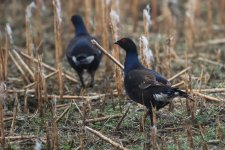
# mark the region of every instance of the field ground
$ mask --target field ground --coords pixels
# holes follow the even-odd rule
[[[178,76],[170,82],[174,84],[181,83],[180,88],[189,92],[194,98],[196,102],[191,102],[185,99],[178,98],[174,99],[173,104],[164,108],[157,113],[158,122],[156,127],[151,127],[149,117],[144,125],[142,121],[146,108],[130,100],[122,89],[122,94],[118,94],[115,81],[114,66],[111,60],[104,58],[97,73],[94,88],[81,89],[77,75],[69,65],[64,54],[68,43],[73,36],[74,30],[69,17],[76,13],[89,19],[89,32],[108,42],[102,44],[105,49],[109,50],[113,49],[113,36],[107,6],[98,7],[102,5],[100,1],[91,1],[93,5],[84,3],[88,1],[62,1],[61,11],[62,23],[58,30],[60,34],[59,39],[55,42],[54,25],[54,14],[52,1],[46,1],[36,0],[36,7],[32,11],[31,18],[25,21],[26,9],[31,1],[2,1],[0,5],[0,29],[1,33],[0,52],[1,69],[0,74],[0,99],[3,105],[0,109],[1,137],[1,148],[4,144],[6,148],[15,150],[20,149],[29,149],[40,146],[44,149],[86,149],[90,150],[111,149],[120,149],[114,145],[133,150],[146,149],[163,149],[167,150],[180,149],[225,149],[225,57],[225,5],[223,0],[211,1],[184,0],[169,5],[163,1],[158,1],[158,5],[154,5],[155,0],[151,0],[151,15],[153,23],[147,33],[150,47],[154,55],[154,60],[151,67],[169,78],[189,67],[186,72]],[[143,10],[150,1],[145,0],[141,2],[133,0],[128,5],[126,0],[121,0],[118,6],[114,0],[108,7],[120,12],[120,21],[118,25],[118,34],[119,38],[127,36],[132,38],[139,46],[139,37],[145,32],[143,28]],[[58,67],[55,57],[56,50],[55,45],[62,47],[61,56],[59,63],[62,68]],[[14,43],[10,43],[5,28],[8,22],[12,29]],[[27,59],[23,53],[27,54],[27,49],[31,49],[34,44],[34,60]],[[94,134],[91,129],[95,130],[116,143],[106,141]],[[124,62],[124,52],[120,49],[120,63]],[[21,59],[31,69],[30,73],[21,63]],[[101,19],[103,12],[106,16],[103,27]],[[58,72],[69,73],[69,79]],[[18,70],[19,66],[25,72],[25,76]],[[105,60],[110,66],[106,72]],[[3,67],[7,59],[8,61],[7,69]],[[65,98],[60,97],[60,88]],[[8,58],[4,57],[6,52],[10,53]],[[125,117],[119,125],[119,122],[123,115]],[[49,66],[40,65],[43,62]],[[12,57],[17,58],[14,63]],[[42,58],[36,63],[37,58]],[[31,25],[30,29],[26,25]],[[106,32],[108,36],[103,36]]]

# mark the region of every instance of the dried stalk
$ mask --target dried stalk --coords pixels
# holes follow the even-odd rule
[[[24,94],[24,112],[27,113],[29,112],[28,105],[28,98],[27,89],[25,89]]]
[[[153,59],[153,54],[150,48],[149,49],[149,44],[148,40],[146,36],[142,35],[139,39],[140,39],[139,46],[140,44],[140,52],[141,60],[144,66],[147,66],[145,67],[150,68],[151,66],[151,62],[152,64],[154,57]]]
[[[201,97],[206,99],[207,100],[215,102],[224,102],[224,100],[216,98],[211,96],[205,95],[201,93],[197,92],[192,92],[195,94]]]
[[[102,94],[102,95],[88,96],[78,96],[64,95],[63,94],[62,99],[72,99],[70,100],[78,99],[82,99],[80,100],[85,99],[90,99],[90,100],[102,98],[101,97],[106,95]],[[52,99],[57,98],[58,99],[61,97],[58,95],[48,95],[48,97],[47,95],[48,99]]]
[[[114,130],[117,131],[119,129],[122,122],[127,115],[129,111],[130,105],[126,110],[123,115],[120,119]]]
[[[172,85],[172,87],[180,87],[178,86],[182,85],[186,83],[183,81],[180,82],[176,84]]]
[[[119,30],[118,26],[119,22],[119,16],[116,11],[112,10],[111,10],[110,14],[112,35],[113,37],[112,36],[113,41],[117,41],[118,39]],[[121,73],[118,67],[118,66],[115,65],[115,68],[114,68],[116,87],[119,95],[122,94],[122,80]],[[113,44],[113,49],[112,53],[115,59],[119,60],[119,50],[118,46],[114,45]],[[113,2],[115,2],[114,0]]]
[[[92,123],[99,122],[111,119],[116,118],[118,118],[122,116],[121,114],[116,114],[118,115],[112,115],[98,118],[88,119],[85,120],[85,124],[88,123]],[[78,123],[81,123],[81,121],[78,121]]]
[[[132,0],[130,4],[131,12],[132,19],[133,23],[133,32],[135,32],[137,27],[138,19],[138,0]]]
[[[46,148],[50,150],[51,149],[52,149],[51,143],[50,140],[51,142],[50,138],[49,129],[48,123],[45,124],[46,132]]]
[[[212,1],[211,0],[207,0],[207,20],[208,18],[207,22],[207,26],[208,24],[207,29],[207,33],[209,38],[211,38],[212,34],[212,30],[213,32],[212,27],[212,21],[213,23],[212,16],[212,9],[211,4],[212,6]]]
[[[152,16],[153,23],[153,27],[156,31],[158,27],[157,24],[157,0],[151,0]]]
[[[100,0],[101,11],[98,12],[101,13],[101,21],[103,32],[101,32],[102,34],[102,41],[103,47],[107,48],[107,49],[109,53],[109,38],[108,23],[109,22],[108,19],[108,13],[109,13],[106,5],[106,1],[104,1]],[[109,58],[105,57],[105,71],[106,73],[111,71],[112,69],[111,63],[109,62]]]
[[[24,89],[28,89],[36,85],[36,82],[32,82],[34,83],[31,83],[25,86]]]
[[[71,107],[71,105],[69,105],[63,112],[56,120],[56,122],[60,121],[61,118],[65,116],[65,115],[69,110]],[[58,107],[57,106],[57,108],[58,108]]]
[[[184,69],[183,70],[176,74],[172,77],[167,80],[171,81],[174,80],[174,79],[183,74],[187,71],[191,69],[193,67],[188,67]]]
[[[224,16],[225,12],[225,1],[224,0],[220,0],[219,4],[220,2],[220,19],[221,25],[225,26],[225,14]]]
[[[2,57],[2,60],[4,60],[2,64],[5,64],[1,66],[3,66],[3,68],[4,76],[3,76],[5,81],[6,78],[7,80],[8,74],[8,59],[9,55],[8,57],[9,53],[8,55],[10,47],[10,41],[9,43],[10,38],[9,40],[10,36],[9,33],[8,33],[5,38],[5,49],[4,53],[3,53],[3,49],[1,49],[2,53],[4,54],[4,57]]]
[[[38,137],[35,135],[21,135],[23,136],[18,135],[16,136],[9,136],[5,137],[5,140],[10,141],[21,140],[30,139],[34,139]]]
[[[152,146],[152,149],[154,150],[158,150],[159,148],[158,149],[157,138],[157,127],[154,125],[155,126],[151,127],[151,135],[150,142]]]
[[[36,46],[41,43],[41,37],[42,29],[41,14],[42,10],[41,9],[43,8],[41,8],[43,4],[43,1],[41,0],[36,0],[35,3],[36,1],[35,17],[34,22],[35,26],[35,30],[36,36],[34,37],[34,41]]]
[[[198,125],[200,133],[200,134],[202,138],[203,142],[203,148],[204,150],[208,150],[209,149],[206,141],[205,138],[204,134],[203,129],[199,123],[199,127]]]
[[[13,119],[11,124],[10,135],[14,136],[12,135],[14,135],[15,124],[17,112],[18,100],[18,94],[16,94],[15,97],[14,105],[13,112]]]
[[[5,83],[1,83],[0,84],[0,127],[1,141],[1,146],[3,150],[5,149],[5,139],[4,124],[4,118],[3,103],[4,97],[5,93],[4,95],[5,91],[4,86],[3,84]],[[1,82],[1,78],[0,81]]]
[[[169,31],[172,27],[173,22],[172,17],[171,11],[170,10],[168,6],[168,1],[163,1],[162,4],[162,9],[163,23],[164,27],[162,28],[166,31]]]
[[[9,51],[9,55],[12,60],[17,67],[19,71],[20,71],[23,76],[23,77],[28,84],[30,82],[25,73],[21,66],[19,64],[16,59],[11,52],[12,51]]]
[[[60,30],[62,30],[61,25],[62,27],[61,9],[61,7],[60,0],[53,0],[54,12],[54,25],[55,41],[55,51],[56,49],[55,53],[56,67],[58,71],[58,77],[57,75],[58,83],[58,88],[60,96],[62,96],[62,92],[63,90],[62,88],[63,86],[61,74],[62,70],[61,72],[61,65],[60,65],[62,54],[63,53],[62,50],[62,39],[61,35],[62,31]]]
[[[91,26],[90,25],[91,10],[91,6],[90,8],[91,4],[91,2],[89,0],[85,0],[83,1],[84,3],[85,17],[85,24],[88,31],[90,31]]]
[[[221,145],[222,147],[223,143],[222,141],[224,141],[224,139],[225,135],[224,135],[222,126],[221,125],[219,117],[217,120],[217,128],[218,134],[218,138],[220,141],[220,147]],[[223,146],[223,147],[224,147],[225,146]]]
[[[19,63],[21,67],[25,70],[26,70],[27,73],[28,71],[29,76],[33,81],[34,79],[34,74],[32,70],[31,68],[30,70],[30,68],[23,60],[16,50],[12,50],[12,52],[16,58],[16,59]],[[31,67],[33,64],[32,62]]]
[[[187,131],[187,135],[189,146],[190,148],[194,149],[194,145],[193,134],[191,128],[188,128]]]
[[[188,49],[191,49],[193,46],[194,41],[195,29],[196,25],[195,27],[195,7],[194,9],[195,3],[197,1],[189,0],[187,4],[187,7],[185,19],[185,36],[187,43]]]
[[[198,57],[199,60],[205,62],[218,66],[222,68],[225,68],[225,65],[211,60],[200,57],[199,59]]]
[[[54,68],[42,62],[41,61],[41,65],[47,69],[52,71],[56,72],[58,71]],[[76,82],[74,83],[78,83],[78,81],[69,75],[65,73],[61,74],[71,81]],[[35,63],[38,63],[38,60],[36,59],[34,59],[29,56],[21,51],[19,51],[21,55],[22,55],[28,59],[33,59]]]
[[[31,22],[32,16],[32,9],[36,7],[34,2],[32,2],[27,6],[26,11],[26,23],[25,21],[26,29],[26,46],[27,54],[33,58],[34,57],[33,52],[34,46],[33,42],[33,38],[31,34],[32,32],[32,22],[31,24],[32,20]],[[33,66],[33,64],[32,60],[28,60],[28,64],[31,64],[29,65]],[[32,67],[30,68],[33,69]]]
[[[53,149],[59,150],[57,149],[59,149],[58,136],[58,130],[57,123],[56,118],[57,120],[56,111],[56,103],[57,99],[55,96],[53,101],[52,108],[52,114],[53,112],[52,116],[53,114],[52,124],[53,128],[52,126],[53,141]]]
[[[143,17],[144,31],[144,35],[147,37],[149,33],[149,27],[151,22],[150,13],[150,8],[148,4],[147,6],[143,11]]]
[[[202,47],[210,45],[212,45],[225,44],[225,38],[221,38],[219,39],[215,39],[209,40],[205,42],[200,42],[195,44],[195,47]]]
[[[40,59],[38,55],[38,64],[36,66],[36,79],[35,77],[36,85],[36,91],[38,99],[38,111],[41,117],[43,114],[43,107],[44,109],[43,100],[43,95],[42,97],[43,93],[42,95],[43,87],[43,79],[44,81],[43,77],[44,78],[42,73],[41,62],[42,62],[41,57]]]
[[[98,0],[94,0],[95,4],[95,9],[96,15],[94,15],[94,20],[96,24],[96,27],[94,31],[94,33],[98,38],[98,36],[101,37],[102,40],[103,33],[102,30],[105,23],[106,22],[101,21],[103,20],[103,15],[105,15],[105,10],[103,6],[102,6],[105,1]]]
[[[85,129],[97,136],[103,140],[107,142],[113,146],[117,149],[122,150],[128,150],[126,148],[119,144],[115,142],[109,138],[105,136],[99,132],[87,126],[85,126]]]
[[[219,92],[225,92],[225,88],[216,88],[212,89],[199,89],[201,90],[197,89],[193,89],[194,92],[199,92],[197,91],[206,92],[210,92],[214,93]]]
[[[104,54],[108,57],[117,65],[123,70],[124,70],[124,66],[116,59],[110,54],[102,47],[96,42],[98,41],[92,40],[91,39],[92,44],[96,45]]]

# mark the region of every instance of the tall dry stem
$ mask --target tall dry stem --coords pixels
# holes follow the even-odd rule
[[[33,34],[32,31],[33,33],[32,18],[32,11],[36,6],[34,2],[32,2],[27,6],[26,11],[26,17],[25,15],[26,19],[25,21],[26,29],[26,46],[27,54],[32,57],[34,57],[33,53],[34,51],[33,37],[32,34]],[[32,71],[33,69],[33,63],[30,59],[28,62],[30,64]]]
[[[53,148],[54,150],[58,150],[59,148],[58,137],[58,133],[57,118],[57,113],[56,115],[57,111],[56,105],[57,103],[57,99],[58,98],[54,97],[52,107],[52,116],[53,114],[52,123],[52,128],[53,142]]]
[[[2,78],[0,78],[0,128],[1,142],[1,146],[3,150],[5,149],[5,138],[4,123],[4,116],[3,105],[4,101],[3,103],[5,96],[6,86],[4,82],[2,82]],[[1,70],[1,66],[0,64],[0,68]]]
[[[87,0],[85,0],[83,1],[84,5],[84,9],[85,13],[84,11],[85,19],[85,24],[88,31],[91,31],[91,25],[90,21],[91,15],[91,1]]]
[[[118,39],[119,30],[118,26],[119,22],[119,15],[113,10],[111,10],[110,14],[112,29],[113,41],[117,41]],[[115,67],[115,75],[116,87],[119,95],[122,94],[122,81],[121,74],[120,70],[116,64]],[[119,60],[119,51],[118,46],[114,45],[113,46],[113,55],[115,59]]]
[[[15,97],[14,103],[13,114],[13,119],[11,124],[10,133],[11,136],[14,136],[15,123],[18,109],[17,105],[18,107],[18,95],[16,92]]]
[[[100,7],[102,11],[101,22],[103,31],[102,34],[102,41],[103,47],[105,47],[108,51],[109,53],[109,33],[108,29],[109,23],[109,17],[108,19],[109,14],[109,10],[107,6],[105,1],[101,1],[100,6],[102,7]],[[105,71],[106,73],[111,71],[112,69],[111,64],[109,58],[106,57],[105,60]]]
[[[36,48],[39,44],[40,46],[41,40],[42,27],[41,14],[42,10],[43,0],[36,0],[36,3],[35,16],[34,22],[35,26],[35,35],[34,40],[35,46]]]
[[[132,0],[130,4],[131,12],[132,19],[133,23],[133,32],[135,32],[137,27],[138,19],[138,0]]]
[[[153,23],[153,27],[156,31],[158,27],[157,24],[157,12],[158,10],[157,5],[158,1],[156,0],[151,0],[152,16]]]
[[[61,68],[62,69],[60,64],[62,55],[62,35],[61,37],[62,30],[62,26],[61,9],[61,4],[60,0],[53,0],[54,12],[54,25],[55,41],[55,49],[56,49],[55,53],[56,67],[58,71],[57,80],[58,78],[58,91],[61,97],[62,97],[63,91],[62,86],[63,88],[62,76],[61,78],[62,74]]]
[[[222,26],[225,26],[225,14],[224,16],[225,12],[225,1],[224,0],[220,0],[219,4],[220,3],[219,7],[220,5],[220,21]]]
[[[148,4],[145,9],[143,11],[143,18],[144,30],[144,34],[147,38],[149,34],[149,28],[151,24],[150,8],[150,7]]]
[[[212,27],[213,23],[212,16],[212,11],[213,13],[212,8],[212,1],[211,0],[207,0],[207,32],[208,38],[211,38],[212,34],[212,30],[213,32]]]

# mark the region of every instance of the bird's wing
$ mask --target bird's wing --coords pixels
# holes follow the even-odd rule
[[[140,89],[145,89],[151,86],[163,86],[164,84],[160,82],[157,81],[155,76],[153,74],[149,73],[149,71],[145,69],[136,69],[138,70],[134,70],[128,74],[131,76],[133,76],[134,80],[135,81],[137,82]]]
[[[158,82],[154,76],[150,74],[144,74],[143,80],[142,81],[139,85],[140,90],[141,89],[145,89],[151,86],[160,86],[163,84],[159,82]]]
[[[153,70],[148,69],[151,74],[154,75],[157,81],[165,85],[166,85],[170,86],[171,84],[165,77],[158,73]]]

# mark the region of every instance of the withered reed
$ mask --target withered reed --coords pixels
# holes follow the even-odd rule
[[[132,19],[133,25],[133,32],[135,32],[137,28],[138,18],[138,0],[132,0],[130,4],[131,12]]]
[[[101,139],[105,141],[115,147],[116,149],[121,150],[127,150],[127,149],[118,143],[114,142],[113,140],[109,138],[97,131],[87,126],[85,126],[85,129],[90,132],[97,136]]]
[[[88,31],[91,31],[91,25],[90,21],[91,17],[91,1],[87,0],[85,0],[83,1],[84,5],[84,8],[85,22],[86,27]]]
[[[57,117],[57,113],[56,115],[57,111],[56,105],[57,101],[57,100],[56,96],[53,100],[52,105],[52,117],[53,115],[52,122],[52,137],[53,135],[52,139],[53,137],[52,141],[53,143],[52,146],[53,144],[53,149],[57,150],[59,149],[58,136],[58,132]]]
[[[47,69],[51,71],[58,72],[58,70],[42,62],[41,65]],[[61,74],[66,77],[64,78],[66,78],[74,82],[74,83],[78,83],[79,82],[75,79],[73,79],[75,78],[65,73]],[[18,52],[23,56],[28,59],[32,59],[31,57],[21,51]],[[37,59],[33,59],[36,64],[37,62],[38,64],[38,60]]]
[[[119,16],[117,12],[113,10],[112,9],[110,13],[111,25],[112,34],[113,38],[112,36],[113,41],[117,41],[118,40],[119,32],[118,23],[119,25]],[[114,71],[115,73],[115,77],[116,87],[119,95],[123,94],[122,93],[122,80],[121,73],[118,67],[115,65]],[[118,46],[114,45],[113,46],[113,51],[112,53],[115,59],[119,60],[119,51]]]
[[[207,33],[209,40],[211,38],[213,33],[211,32],[213,31],[212,27],[213,23],[211,22],[213,22],[212,18],[213,20],[212,15],[212,1],[211,0],[207,0]]]
[[[187,127],[186,133],[187,131],[187,136],[188,144],[189,148],[193,149],[195,147],[194,144],[193,133],[190,127]]]
[[[147,38],[149,34],[149,29],[151,22],[150,10],[150,6],[148,4],[145,9],[143,11],[143,18],[144,30],[144,34]]]
[[[25,15],[26,19],[25,23],[26,27],[26,46],[27,54],[32,57],[34,57],[33,50],[34,52],[34,46],[32,32],[33,32],[32,19],[32,8],[33,10],[36,6],[34,2],[32,2],[27,6],[26,11],[26,17]],[[34,68],[32,60],[28,60],[28,62],[30,65],[32,70],[34,69],[33,66]]]
[[[1,146],[3,150],[5,149],[5,138],[4,123],[4,113],[3,106],[5,94],[6,86],[2,81],[3,81],[1,77],[0,80],[0,128],[1,142]],[[1,68],[2,64],[1,66],[0,64],[0,70]]]
[[[16,92],[15,97],[14,103],[13,114],[13,119],[11,124],[10,133],[11,136],[14,136],[15,124],[17,114],[18,108],[18,103],[19,103],[18,99],[18,95]]]
[[[157,22],[157,13],[158,9],[157,8],[158,6],[157,5],[158,1],[156,0],[151,0],[152,15],[153,25],[153,29],[156,30],[158,29]]]
[[[219,3],[220,8],[219,6],[220,12],[220,21],[222,26],[225,26],[225,14],[224,16],[225,12],[225,1],[223,0],[221,0],[219,1],[220,5]]]
[[[63,91],[62,86],[63,88],[62,76],[61,78],[62,74],[60,73],[62,73],[61,69],[62,69],[60,64],[63,52],[62,49],[62,35],[61,37],[62,30],[62,26],[61,9],[61,4],[60,0],[53,0],[54,12],[54,25],[55,41],[55,53],[56,67],[58,71],[57,80],[58,78],[58,91],[61,97],[63,93]]]
[[[120,69],[124,70],[124,66],[115,58],[113,57],[115,56],[113,56],[109,53],[101,46],[94,40],[90,41],[95,45],[108,57],[119,67],[120,67]]]
[[[106,4],[106,1],[102,1],[100,0],[100,6],[101,10],[100,8],[101,11],[98,13],[101,13],[101,21],[102,27],[101,29],[103,30],[102,34],[101,38],[102,36],[102,40],[103,48],[104,46],[109,53],[109,33],[108,29],[109,23],[109,17],[108,19],[109,14],[109,10]],[[111,64],[109,60],[109,58],[105,58],[105,71],[106,73],[111,71],[112,69]]]

